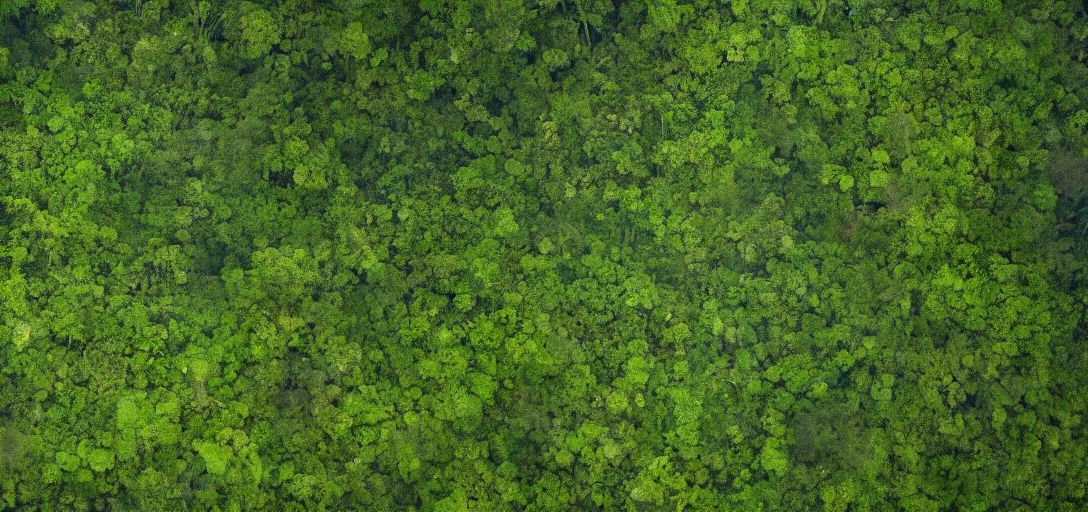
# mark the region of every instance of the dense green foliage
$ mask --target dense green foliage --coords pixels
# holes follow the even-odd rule
[[[281,0],[3,0],[0,10],[0,510],[414,510],[418,511],[949,510],[1082,510],[1088,506],[1088,356],[1084,316],[1088,298],[1088,20],[1080,2],[971,0]]]

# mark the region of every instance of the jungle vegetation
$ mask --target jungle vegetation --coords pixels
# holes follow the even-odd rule
[[[904,0],[6,0],[0,3],[0,510],[267,511],[906,511],[1081,510],[1088,508],[1088,19],[1081,1]]]

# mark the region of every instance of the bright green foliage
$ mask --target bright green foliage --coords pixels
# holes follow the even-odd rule
[[[1088,508],[1088,349],[1088,16],[1081,2],[666,0],[15,1],[0,2],[0,510],[415,511],[1082,510]]]
[[[232,451],[230,447],[220,446],[214,443],[196,441],[193,446],[203,459],[208,472],[213,475],[225,475],[228,464],[232,455]]]

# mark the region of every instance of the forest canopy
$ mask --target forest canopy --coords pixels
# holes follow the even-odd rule
[[[648,511],[1084,510],[1088,507],[1088,322],[1088,16],[1081,1],[916,0],[5,0],[0,3],[0,510],[266,511]]]

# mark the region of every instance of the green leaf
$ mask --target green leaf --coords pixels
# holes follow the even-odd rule
[[[232,449],[227,446],[221,446],[215,443],[200,441],[194,441],[193,446],[204,459],[208,472],[213,475],[225,475],[228,464],[233,455]]]
[[[113,452],[105,449],[96,448],[91,451],[87,459],[89,465],[92,470],[96,472],[103,472],[113,468],[115,463],[115,456]]]
[[[855,181],[853,177],[849,175],[843,175],[839,177],[839,186],[842,191],[845,192],[851,189],[854,185]]]
[[[869,183],[871,187],[882,188],[887,186],[889,178],[889,174],[887,172],[880,170],[870,171],[869,178]]]

